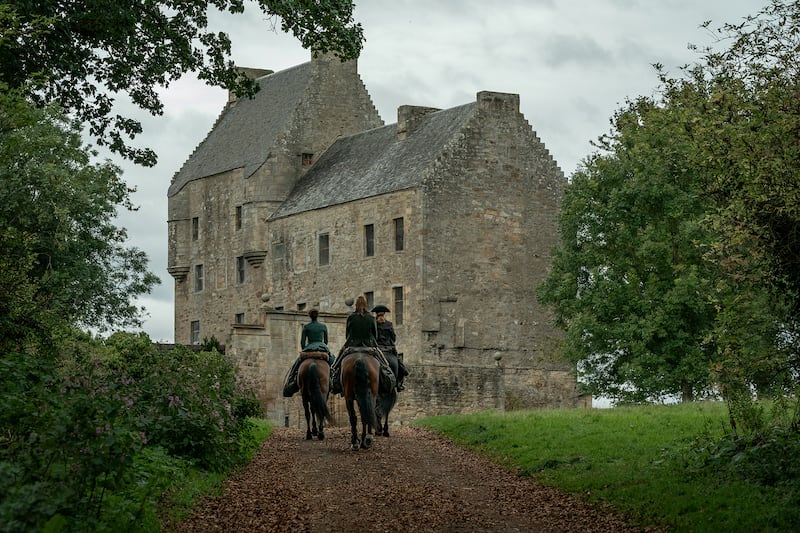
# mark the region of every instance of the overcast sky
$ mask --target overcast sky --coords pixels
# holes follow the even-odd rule
[[[481,90],[519,93],[522,112],[568,177],[593,149],[590,142],[609,130],[609,119],[627,98],[653,94],[658,83],[652,64],[660,63],[677,77],[680,66],[698,58],[688,47],[690,43],[702,46],[713,44],[716,37],[699,25],[711,19],[713,29],[726,22],[738,22],[767,4],[767,0],[508,0],[493,8],[484,0],[397,0],[389,1],[365,0],[356,6],[355,17],[363,26],[366,39],[358,70],[385,124],[395,123],[398,105],[419,105],[445,109],[472,101]],[[144,329],[154,341],[173,342],[173,279],[167,272],[167,191],[172,177],[207,133],[228,99],[225,91],[205,86],[189,75],[162,92],[166,113],[159,118],[137,113],[145,129],[136,143],[156,149],[160,163],[149,170],[112,158],[123,169],[126,182],[138,190],[132,197],[139,211],[120,214],[119,224],[128,229],[131,245],[143,249],[150,257],[150,270],[160,276],[163,283],[139,302],[149,313]],[[274,29],[274,24],[251,5],[243,16],[223,15],[210,18],[213,29],[230,33],[234,61],[241,66],[281,70],[310,60],[310,55],[295,39]]]

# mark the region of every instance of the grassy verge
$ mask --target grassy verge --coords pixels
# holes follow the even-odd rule
[[[640,525],[666,526],[681,531],[799,531],[796,496],[777,486],[766,486],[690,470],[684,460],[697,436],[714,437],[723,435],[727,411],[722,403],[699,403],[664,406],[643,406],[608,409],[493,412],[427,418],[416,423],[449,437],[455,442],[484,453],[521,476],[528,476],[543,484],[559,488],[591,501],[611,503]]]
[[[218,473],[206,471],[190,465],[185,465],[177,475],[169,489],[161,495],[158,509],[153,508],[150,522],[154,520],[160,527],[154,531],[174,531],[177,523],[191,513],[195,501],[201,497],[218,495],[221,490],[222,483],[232,472]],[[243,439],[242,445],[245,449],[245,464],[249,462],[264,440],[268,438],[272,430],[272,425],[264,419],[250,419],[251,426],[249,435]]]

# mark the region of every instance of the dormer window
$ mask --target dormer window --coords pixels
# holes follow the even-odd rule
[[[311,153],[302,153],[301,157],[302,165],[303,166],[310,166],[313,162],[313,154]]]

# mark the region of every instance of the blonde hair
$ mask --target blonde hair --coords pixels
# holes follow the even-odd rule
[[[366,298],[362,295],[361,295],[357,297],[355,304],[355,311],[358,312],[367,312],[368,307]]]

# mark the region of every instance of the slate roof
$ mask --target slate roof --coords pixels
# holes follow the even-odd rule
[[[265,162],[277,134],[286,129],[292,114],[303,97],[306,86],[311,76],[311,63],[307,62],[257,79],[260,89],[253,99],[241,98],[234,105],[223,111],[219,119],[207,136],[174,176],[167,195],[172,197],[188,182],[244,166],[244,176],[249,177]]]
[[[414,187],[420,183],[448,142],[456,136],[475,112],[476,102],[432,113],[422,118],[414,130],[403,140],[398,140],[396,124],[391,124],[339,139],[325,152],[297,184],[289,196],[270,218],[273,219]]]

